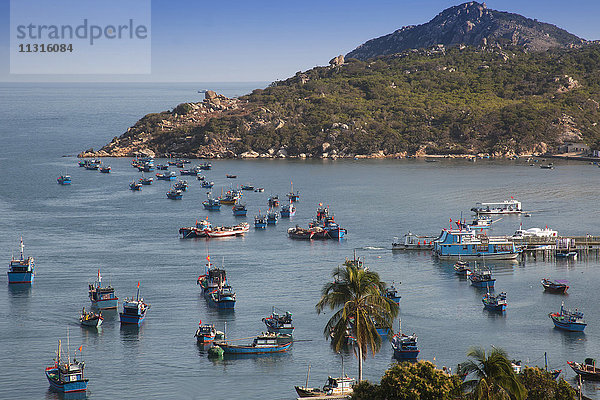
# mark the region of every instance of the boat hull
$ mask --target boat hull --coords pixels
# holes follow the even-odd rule
[[[450,254],[444,255],[436,254],[440,260],[456,260],[460,259],[465,260],[479,260],[483,259],[488,260],[515,260],[520,253],[484,253],[471,255],[467,254]]]
[[[120,323],[123,325],[134,325],[139,326],[141,325],[145,318],[145,312],[144,314],[140,316],[136,315],[132,315],[121,313],[120,314]]]
[[[247,210],[242,210],[244,211],[233,211],[233,215],[236,216],[246,216],[247,214]]]
[[[489,288],[494,287],[495,283],[495,279],[491,280],[485,281],[471,281],[471,285],[474,287],[481,288]]]
[[[8,278],[8,283],[11,284],[32,284],[34,280],[35,275],[35,271],[27,272],[13,272],[9,271],[7,272]]]
[[[567,322],[563,322],[554,318],[555,317],[551,317],[555,327],[562,330],[572,332],[583,332],[587,324],[579,323]]]
[[[394,358],[398,360],[414,360],[418,358],[418,354],[420,353],[420,350],[400,350],[394,349]]]
[[[271,347],[263,347],[243,346],[231,345],[224,343],[220,343],[219,346],[223,349],[225,354],[243,355],[248,354],[256,355],[257,354],[268,354],[285,352],[292,346],[292,342],[287,343]]]
[[[501,304],[497,305],[489,304],[484,303],[484,308],[489,311],[502,312],[506,311],[507,304]]]
[[[567,361],[567,363],[573,370],[576,374],[581,376],[583,378],[591,380],[596,380],[596,381],[600,380],[600,371],[598,372],[585,371],[585,370],[579,367],[579,364],[571,361]]]
[[[96,319],[84,320],[79,319],[82,326],[91,327],[98,327],[102,325],[103,320],[99,318],[94,318]]]
[[[209,298],[209,304],[213,307],[220,309],[234,309],[235,307],[235,300],[226,300],[216,301],[211,298]]]
[[[59,392],[66,393],[85,392],[87,389],[88,379],[83,379],[75,381],[67,382],[61,382],[57,380],[54,376],[58,374],[58,368],[48,367],[45,371],[46,376],[48,381],[52,388]]]
[[[95,301],[96,300],[91,300],[92,305],[101,310],[112,309],[116,309],[118,305],[118,298],[112,298],[110,299],[103,299]]]

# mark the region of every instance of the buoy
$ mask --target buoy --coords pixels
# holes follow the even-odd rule
[[[208,353],[208,357],[213,358],[222,358],[224,353],[224,351],[221,347],[217,345],[213,345],[213,346],[209,348]]]

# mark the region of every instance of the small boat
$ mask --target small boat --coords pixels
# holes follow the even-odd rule
[[[24,246],[22,236],[20,242],[20,255],[19,259],[15,259],[13,255],[9,264],[9,268],[7,273],[8,277],[8,284],[29,284],[33,283],[35,276],[35,265],[34,258],[30,256],[26,258],[24,256]]]
[[[398,360],[416,360],[420,351],[417,346],[417,336],[413,334],[409,336],[399,332],[392,338],[391,343],[394,353],[393,357]]]
[[[153,177],[146,177],[142,176],[138,181],[143,185],[151,185],[153,182]]]
[[[224,337],[222,332],[217,330],[213,324],[204,324],[200,321],[198,327],[194,336],[196,337],[198,343],[204,344],[211,343],[215,340],[222,340]]]
[[[227,278],[225,269],[214,267],[210,260],[210,256],[207,256],[207,262],[205,266],[205,273],[199,276],[197,280],[197,285],[200,285],[205,298],[208,299],[212,292],[216,290],[225,284]]]
[[[232,309],[235,307],[236,299],[236,295],[231,286],[225,283],[224,285],[212,291],[208,297],[209,305],[221,309]]]
[[[394,237],[392,244],[392,250],[429,250],[433,249],[433,244],[437,237],[422,236],[413,234],[414,233],[409,232],[403,236],[403,240],[401,242],[398,237]]]
[[[472,286],[480,288],[487,288],[494,287],[495,280],[492,276],[492,272],[488,269],[481,269],[475,268],[472,272],[470,269],[467,273],[467,277],[470,281]]]
[[[255,337],[251,344],[247,345],[240,345],[232,344],[226,340],[217,344],[223,349],[225,354],[232,354],[236,355],[243,354],[255,354],[278,353],[287,351],[291,347],[293,342],[289,335],[284,335],[273,333],[264,333]]]
[[[197,219],[195,226],[189,227],[184,227],[180,228],[179,233],[182,237],[182,239],[195,238],[202,238],[207,237],[205,230],[208,229],[212,229],[212,226],[208,219],[198,221]]]
[[[81,160],[78,162],[78,166],[81,167],[85,167],[87,165],[88,161],[86,160]]]
[[[101,164],[99,163],[90,162],[83,167],[87,170],[97,170],[99,169]]]
[[[543,169],[554,169],[554,167],[553,163],[548,163],[550,164],[544,164],[540,165],[540,168]]]
[[[284,334],[293,335],[294,327],[292,321],[292,314],[288,311],[282,314],[276,313],[275,310],[275,306],[272,309],[272,314],[268,317],[263,318],[262,320],[265,324],[267,328],[268,332]]]
[[[122,325],[135,325],[140,326],[144,320],[146,315],[147,310],[150,308],[150,305],[145,303],[143,298],[139,298],[139,283],[138,281],[137,294],[136,299],[130,298],[132,299],[126,298],[123,302],[123,312],[120,313],[120,321]]]
[[[264,192],[264,188],[260,187],[262,188],[258,188],[254,189],[254,192]]]
[[[556,240],[555,258],[565,259],[569,259],[576,260],[578,255],[576,246],[574,238],[560,238]]]
[[[190,176],[197,176],[199,169],[191,168],[193,169],[187,169],[179,170],[180,175],[185,176],[185,175]]]
[[[493,295],[488,292],[483,296],[482,301],[485,309],[492,311],[498,311],[502,312],[505,311],[507,306],[506,293],[502,292],[497,295]]]
[[[566,293],[569,287],[568,284],[569,282],[566,280],[556,280],[552,281],[545,278],[541,280],[542,287],[543,286],[545,291],[552,293],[562,294]]]
[[[85,306],[82,310],[79,320],[81,325],[91,327],[98,327],[102,324],[103,320],[103,318],[100,311],[98,314],[92,311],[86,313]]]
[[[349,398],[353,392],[353,386],[356,382],[354,378],[350,378],[347,376],[335,378],[329,376],[325,385],[321,388],[314,388],[308,387],[308,373],[307,375],[306,387],[296,386],[294,387],[300,399],[301,398],[334,399],[344,399]]]
[[[241,190],[251,191],[254,190],[254,186],[250,184],[246,184],[241,186]]]
[[[196,176],[197,180],[201,181],[205,181],[205,176],[201,175],[203,174],[198,173]]]
[[[282,206],[280,214],[282,218],[289,218],[294,216],[296,212],[296,207],[291,202],[290,204]]]
[[[161,170],[168,170],[168,167],[170,166],[163,164],[157,164],[156,167],[156,169]]]
[[[247,214],[247,209],[245,204],[237,204],[232,207],[232,211],[234,216],[246,216]]]
[[[174,200],[181,200],[183,195],[183,191],[179,189],[173,188],[171,189],[167,192],[166,193],[167,198]]]
[[[273,225],[277,224],[279,218],[279,214],[277,211],[273,210],[268,210],[267,215],[267,224],[269,225]]]
[[[62,175],[57,178],[57,183],[61,185],[70,185],[72,181],[71,178],[71,176],[67,175]]]
[[[212,181],[202,181],[201,187],[204,188],[212,188],[214,186],[214,182]]]
[[[225,195],[223,195],[218,198],[221,204],[229,205],[233,205],[237,203],[239,199],[238,195],[232,191],[228,191]]]
[[[295,202],[299,201],[299,196],[300,198],[299,191],[294,192],[293,187],[293,181],[291,184],[291,190],[287,195],[288,198],[290,202]]]
[[[200,169],[203,170],[210,170],[212,168],[212,164],[208,162],[206,162],[200,165],[199,166]]]
[[[101,310],[108,309],[116,309],[118,305],[118,298],[115,294],[115,290],[111,285],[103,287],[101,283],[102,277],[100,274],[100,270],[98,270],[97,281],[92,284],[88,284],[88,295],[93,306],[94,306]]]
[[[177,179],[177,176],[174,171],[173,173],[171,170],[171,172],[159,173],[156,174],[157,179],[160,180],[168,180],[168,181]]]
[[[398,291],[393,284],[391,286],[387,287],[384,294],[386,298],[390,299],[396,303],[397,304],[399,304],[401,297],[402,296],[398,295]]]
[[[248,223],[243,222],[239,224],[232,226],[217,226],[210,229],[205,229],[206,235],[211,238],[215,238],[235,236],[241,236],[248,232],[249,228]]]
[[[102,165],[99,169],[100,173],[109,173],[111,172],[111,168],[110,166],[106,166],[102,167]]]
[[[575,373],[585,379],[594,380],[600,380],[600,368],[595,366],[596,360],[592,358],[586,358],[582,364],[572,361],[567,361],[567,364],[572,368]]]
[[[207,193],[207,200],[206,200],[202,203],[205,209],[210,210],[220,210],[221,206],[219,199],[213,199],[211,196],[211,192]]]
[[[153,163],[151,162],[143,162],[145,163],[137,164],[137,168],[139,172],[153,172],[155,169],[155,167]]]
[[[324,233],[324,238],[329,239],[343,239],[348,230],[340,227],[334,220],[334,215],[326,217],[322,222],[321,228],[323,229]]]
[[[178,190],[185,191],[187,190],[188,186],[188,182],[185,180],[180,180],[173,184],[173,188]]]
[[[236,179],[237,177],[237,175],[234,175],[228,174],[227,173],[226,178],[232,179]]]
[[[268,206],[272,208],[279,207],[279,200],[277,195],[274,195],[268,198]]]
[[[142,188],[142,184],[138,182],[134,181],[132,181],[129,186],[131,190],[136,191],[140,191]]]
[[[587,325],[583,319],[584,313],[575,308],[574,312],[564,308],[564,301],[561,305],[560,311],[548,314],[548,315],[552,320],[556,328],[572,332],[583,332]]]
[[[59,340],[58,345],[58,349],[56,353],[56,357],[52,366],[46,367],[45,372],[48,381],[53,389],[59,392],[66,393],[84,392],[86,391],[89,379],[84,378],[85,363],[83,361],[79,361],[75,358],[71,361],[69,353],[68,353],[66,361],[62,356],[61,341]]]
[[[522,206],[520,202],[512,198],[510,200],[506,200],[502,202],[480,203],[476,203],[476,206],[470,210],[479,215],[480,214],[488,215],[495,214],[518,214],[522,213]]]
[[[266,215],[262,215],[259,209],[259,214],[255,216],[254,225],[255,228],[260,229],[265,229],[267,225],[267,217]]]
[[[311,229],[307,229],[296,226],[297,227],[292,227],[288,229],[288,236],[293,239],[305,240],[309,240],[312,239],[315,234],[315,231]]]
[[[454,268],[455,274],[459,275],[460,277],[464,277],[466,278],[470,270],[469,267],[469,263],[465,261],[460,260],[455,263]]]

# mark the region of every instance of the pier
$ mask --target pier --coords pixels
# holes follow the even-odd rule
[[[553,259],[558,251],[567,251],[577,253],[577,257],[588,257],[592,256],[596,258],[600,257],[600,236],[585,235],[587,236],[573,236],[543,237],[525,237],[522,239],[510,238],[517,245],[523,249],[523,257],[527,256],[531,256],[535,258],[540,257],[544,259]]]

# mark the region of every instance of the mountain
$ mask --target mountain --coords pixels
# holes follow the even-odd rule
[[[533,51],[542,51],[552,48],[569,47],[586,41],[566,31],[551,24],[545,23],[516,14],[488,9],[485,3],[469,2],[457,6],[451,7],[443,11],[430,21],[421,25],[406,26],[390,34],[367,41],[346,55],[346,58],[355,58],[363,60],[379,56],[398,53],[410,49],[426,48],[438,45],[451,46],[461,45],[474,46],[498,44],[502,45],[509,44],[522,46]]]

